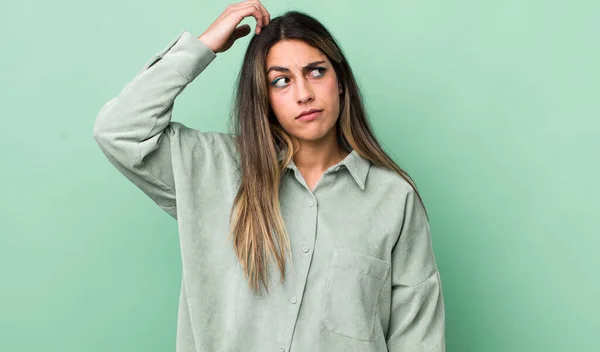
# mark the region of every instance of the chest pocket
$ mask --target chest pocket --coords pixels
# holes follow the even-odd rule
[[[370,341],[373,337],[374,324],[376,313],[378,297],[391,264],[371,256],[346,249],[335,248],[328,274],[321,317],[325,328],[332,332],[357,339]]]

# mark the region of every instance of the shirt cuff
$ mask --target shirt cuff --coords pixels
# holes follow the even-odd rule
[[[160,58],[162,61],[175,69],[185,78],[190,82],[194,80],[208,65],[216,57],[216,53],[214,52],[205,44],[195,36],[186,30],[182,30],[177,36],[168,43],[168,45],[156,54],[156,58]]]

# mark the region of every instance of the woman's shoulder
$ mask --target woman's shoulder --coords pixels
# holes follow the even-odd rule
[[[236,146],[236,134],[216,131],[203,131],[196,128],[190,127],[183,123],[179,122],[171,121],[169,125],[171,131],[171,135],[176,137],[179,145],[182,149],[186,148],[190,150],[199,150],[204,152],[219,153],[224,153],[238,159],[238,154]]]
[[[405,196],[415,191],[410,183],[402,176],[394,170],[389,168],[371,163],[369,173],[369,185],[385,192],[400,196]]]

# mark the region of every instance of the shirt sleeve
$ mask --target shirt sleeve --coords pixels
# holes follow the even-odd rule
[[[390,322],[386,341],[389,352],[411,351],[416,352],[445,352],[445,313],[440,276],[437,267],[432,246],[430,230],[424,207],[413,189],[406,197],[402,228],[399,238],[392,251],[391,294],[391,305]]]
[[[176,219],[176,196],[170,146],[172,140],[177,139],[181,124],[170,122],[175,99],[208,65],[217,56],[211,49],[189,32],[183,30],[162,49],[147,61],[133,79],[122,90],[119,94],[104,104],[97,115],[93,129],[93,136],[103,153],[116,168],[164,210]]]

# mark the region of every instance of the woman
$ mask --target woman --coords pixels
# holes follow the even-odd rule
[[[307,15],[294,10],[272,20],[259,0],[250,0],[230,5],[204,33],[197,37],[184,30],[148,62],[122,92],[103,106],[95,122],[94,137],[109,161],[178,222],[183,267],[176,351],[444,351],[444,308],[440,279],[434,257],[426,211],[411,178],[390,159],[376,141],[368,121],[352,71],[339,46],[321,23]],[[234,109],[235,134],[200,131],[171,120],[175,98],[213,61],[217,54],[225,51],[239,38],[250,33],[250,25],[237,26],[248,15],[257,19],[256,35],[250,40],[239,76]],[[280,272],[280,281],[270,282],[274,271]]]

